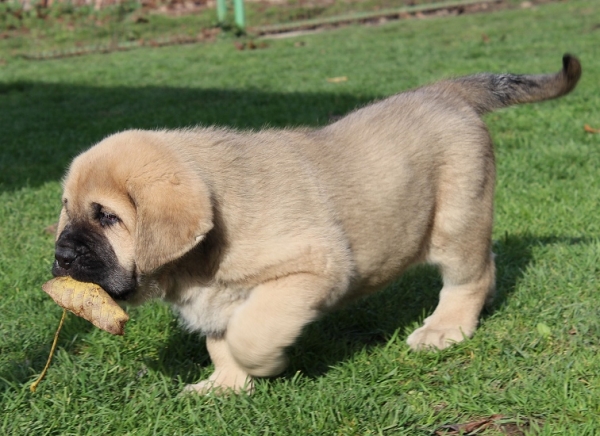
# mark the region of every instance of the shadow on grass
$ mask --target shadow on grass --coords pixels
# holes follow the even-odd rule
[[[289,351],[290,366],[281,376],[290,378],[298,371],[311,378],[322,376],[332,367],[349,359],[357,352],[387,343],[397,333],[402,341],[421,320],[435,309],[442,284],[440,276],[435,268],[428,266],[418,266],[405,274],[396,282],[381,292],[359,301],[339,311],[329,314],[319,321],[307,327],[303,335]],[[497,294],[493,305],[485,310],[482,317],[484,319],[502,308],[515,290],[525,271],[534,261],[533,252],[536,246],[571,245],[591,242],[584,238],[525,235],[505,235],[494,244],[497,269]],[[166,346],[160,360],[150,364],[154,368],[173,378],[179,378],[185,383],[196,383],[200,375],[192,369],[210,363],[203,339],[176,328]]]
[[[258,90],[233,90],[157,87],[121,87],[105,88],[71,85],[24,82],[0,83],[0,131],[3,135],[0,150],[0,191],[14,191],[24,186],[37,187],[48,181],[60,180],[73,157],[111,133],[131,128],[153,129],[158,128],[180,128],[201,125],[217,125],[245,129],[258,129],[264,127],[317,126],[327,124],[331,118],[344,114],[375,99],[375,96],[359,96],[335,93],[271,93]]]

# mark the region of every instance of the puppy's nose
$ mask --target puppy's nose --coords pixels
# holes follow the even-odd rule
[[[55,258],[59,266],[67,271],[69,269],[72,263],[76,258],[77,254],[73,248],[66,246],[57,245],[55,249]]]

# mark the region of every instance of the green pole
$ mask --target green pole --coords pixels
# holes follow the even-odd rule
[[[217,13],[218,21],[220,24],[224,23],[226,16],[226,12],[227,8],[226,4],[226,0],[217,0],[217,5],[216,3],[217,9]]]
[[[234,5],[235,23],[240,29],[244,30],[246,26],[245,19],[244,0],[234,0]]]

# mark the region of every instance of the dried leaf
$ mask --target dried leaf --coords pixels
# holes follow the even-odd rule
[[[341,77],[326,78],[327,82],[334,83],[338,83],[347,81],[349,79],[345,76],[339,76]]]
[[[70,277],[59,277],[46,282],[41,288],[52,297],[54,301],[62,307],[83,318],[89,321],[97,327],[115,335],[124,335],[124,325],[128,321],[129,317],[117,303],[99,286],[95,284],[76,281]]]
[[[444,425],[435,430],[434,436],[452,436],[456,435],[469,436],[473,436],[481,434],[487,430],[495,432],[494,434],[502,434],[514,436],[524,436],[531,428],[532,423],[538,424],[540,423],[526,419],[510,419],[500,414],[496,414],[488,417],[464,423]]]
[[[587,124],[584,125],[584,130],[589,133],[600,133],[600,129],[594,128]]]

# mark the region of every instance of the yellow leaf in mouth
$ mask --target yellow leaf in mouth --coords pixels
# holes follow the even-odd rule
[[[48,281],[41,287],[45,292],[52,297],[54,301],[62,307],[69,310],[76,315],[89,321],[97,327],[115,335],[123,335],[125,323],[130,319],[127,313],[98,285],[91,283],[80,282],[68,277],[58,277]]]
[[[30,388],[31,392],[35,392],[39,384],[46,374],[56,347],[59,333],[63,324],[67,310],[89,321],[97,327],[115,335],[124,335],[124,324],[130,319],[127,314],[101,287],[95,284],[76,281],[70,277],[60,277],[49,280],[41,288],[59,305],[65,309],[58,326],[47,362],[42,372],[36,381],[31,384]]]

